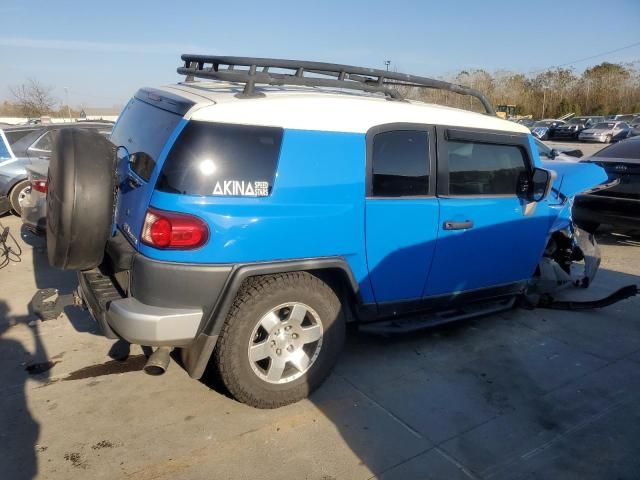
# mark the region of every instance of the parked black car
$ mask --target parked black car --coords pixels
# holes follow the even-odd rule
[[[586,129],[591,128],[597,124],[604,121],[604,117],[600,116],[583,116],[581,117],[574,117],[565,124],[559,126],[554,130],[551,138],[561,138],[578,139],[579,133]]]
[[[574,203],[573,218],[577,224],[590,231],[595,231],[600,224],[607,224],[626,229],[640,229],[640,137],[634,137],[609,146],[601,150],[587,160],[582,161],[595,163],[604,168],[608,175],[610,181],[619,180],[618,184],[610,188],[589,194],[577,196]]]

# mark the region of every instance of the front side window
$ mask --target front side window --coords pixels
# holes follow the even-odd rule
[[[524,154],[520,147],[509,145],[502,145],[478,143],[465,141],[449,141],[448,146],[449,188],[449,195],[516,195],[518,181],[521,175],[527,171]]]
[[[405,130],[382,132],[375,136],[373,142],[372,165],[372,195],[380,197],[416,196],[428,194],[429,180],[429,161],[428,132],[424,131]]]
[[[178,137],[163,166],[158,181],[157,188],[163,192],[210,196],[249,196],[258,197],[270,195],[279,157],[283,134],[283,128],[212,123],[191,120]]]

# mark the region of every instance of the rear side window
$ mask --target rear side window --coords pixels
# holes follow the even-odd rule
[[[30,148],[37,150],[48,152],[51,152],[52,148],[53,140],[53,132],[49,131],[39,138]]]
[[[122,113],[118,122],[114,128],[110,138],[112,143],[117,147],[124,147],[129,152],[131,169],[145,181],[149,180],[158,158],[168,139],[182,118],[181,116],[156,107],[134,98],[129,103]]]
[[[190,121],[177,139],[164,164],[158,180],[157,189],[166,192],[195,195],[238,196],[266,196],[271,193],[282,141],[283,132],[282,128],[223,124],[207,122]]]
[[[502,145],[455,141],[449,141],[448,145],[449,195],[516,195],[519,176],[526,172],[526,166],[524,154],[519,147],[511,145]]]
[[[415,196],[428,194],[429,180],[429,164],[428,131],[399,130],[380,133],[375,136],[373,142],[372,165],[372,195],[380,197]]]

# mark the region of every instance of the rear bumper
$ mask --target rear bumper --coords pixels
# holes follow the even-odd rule
[[[578,195],[575,200],[573,210],[573,218],[577,223],[586,222],[590,223],[609,224],[620,227],[629,228],[640,228],[640,200],[615,197],[610,197],[603,195]]]
[[[232,267],[223,265],[174,264],[152,260],[135,252],[123,238],[119,236],[108,244],[103,264],[92,270],[79,273],[79,287],[80,293],[91,314],[107,337],[124,339],[131,343],[150,346],[164,346],[185,347],[193,343],[223,290]]]

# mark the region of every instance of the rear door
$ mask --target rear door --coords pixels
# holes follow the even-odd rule
[[[549,230],[549,216],[544,204],[529,204],[515,195],[519,175],[528,175],[533,167],[527,135],[494,133],[480,130],[438,127],[438,196],[440,204],[440,229],[437,246],[430,274],[424,290],[424,296],[428,297],[502,286],[509,288],[510,284],[530,278],[534,272],[544,248]]]
[[[415,300],[419,301],[430,267],[435,246],[439,220],[438,201],[435,195],[435,131],[433,127],[411,124],[392,124],[373,128],[367,135],[367,195],[365,204],[366,246],[368,269],[376,301],[379,307],[386,303]]]
[[[118,177],[118,186],[116,216],[116,224],[133,245],[137,247],[145,214],[157,177],[156,166],[166,155],[181,124],[182,115],[154,106],[151,99],[139,92],[123,110],[110,138],[116,149]]]

